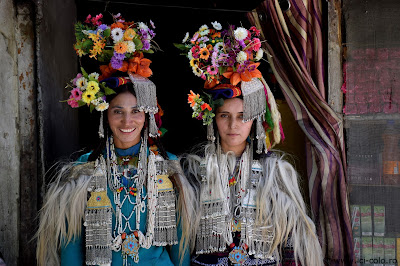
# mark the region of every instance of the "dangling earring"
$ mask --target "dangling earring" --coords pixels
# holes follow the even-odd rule
[[[99,128],[98,133],[100,138],[104,138],[104,133],[103,118],[103,111],[99,112],[101,113],[100,117]]]

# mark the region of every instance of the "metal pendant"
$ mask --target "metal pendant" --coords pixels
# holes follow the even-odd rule
[[[131,257],[132,259],[136,260],[138,257],[139,243],[138,239],[133,235],[135,234],[131,234],[127,236],[123,242],[122,247],[122,253],[127,255]]]
[[[232,264],[237,265],[241,265],[247,260],[248,256],[247,252],[241,247],[234,247],[232,251],[229,254],[229,260],[230,260]]]

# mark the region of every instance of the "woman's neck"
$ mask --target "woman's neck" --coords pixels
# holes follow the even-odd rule
[[[246,147],[246,143],[243,144],[245,145],[232,146],[228,146],[221,143],[221,147],[223,152],[225,153],[232,152],[234,153],[236,157],[240,157],[243,153]]]

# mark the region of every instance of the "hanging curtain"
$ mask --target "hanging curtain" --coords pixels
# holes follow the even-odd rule
[[[355,264],[353,253],[352,233],[348,205],[348,199],[346,175],[345,171],[346,165],[342,121],[329,106],[325,98],[323,49],[324,41],[322,29],[324,25],[322,14],[321,0],[290,0],[290,9],[285,11],[281,9],[278,0],[265,0],[257,8],[247,15],[252,24],[262,31],[261,37],[265,40],[263,48],[266,52],[269,63],[296,120],[307,137],[306,144],[307,170],[312,217],[316,224],[317,232],[328,265],[348,265]]]

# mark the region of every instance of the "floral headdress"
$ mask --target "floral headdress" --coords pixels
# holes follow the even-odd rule
[[[67,101],[70,106],[74,108],[85,106],[89,107],[90,111],[95,110],[103,112],[108,109],[107,96],[116,93],[113,89],[127,83],[133,83],[138,102],[138,108],[150,114],[150,130],[149,135],[152,137],[159,135],[154,116],[158,111],[156,96],[156,88],[153,82],[148,79],[152,74],[152,70],[149,68],[151,61],[144,57],[144,53],[154,53],[154,51],[159,49],[153,40],[155,34],[154,30],[155,28],[154,24],[150,19],[150,27],[142,22],[125,21],[120,14],[113,15],[113,23],[109,25],[102,23],[103,15],[100,14],[93,17],[89,15],[84,22],[76,22],[75,27],[76,42],[73,47],[79,57],[87,55],[100,63],[99,69],[101,74],[96,72],[88,74],[82,67],[80,72],[67,86],[70,90],[70,95]],[[111,77],[118,71],[128,73],[122,77]],[[100,125],[99,136],[103,135],[102,124]]]
[[[204,97],[191,91],[188,101],[193,109],[193,117],[203,120],[203,124],[208,126],[208,138],[214,142],[212,123],[215,110],[222,105],[221,99],[231,98],[243,95],[244,105],[244,121],[257,120],[256,136],[259,141],[257,152],[261,153],[263,149],[267,150],[274,144],[279,143],[283,135],[280,123],[280,115],[276,107],[276,103],[272,94],[260,71],[257,69],[263,56],[263,51],[259,37],[260,31],[254,26],[248,30],[242,27],[231,26],[223,31],[221,24],[217,22],[212,22],[212,29],[203,24],[196,33],[190,38],[189,33],[186,34],[181,44],[175,44],[176,47],[182,50],[187,58],[194,74],[204,80]],[[273,131],[273,141],[272,145],[268,133]]]

